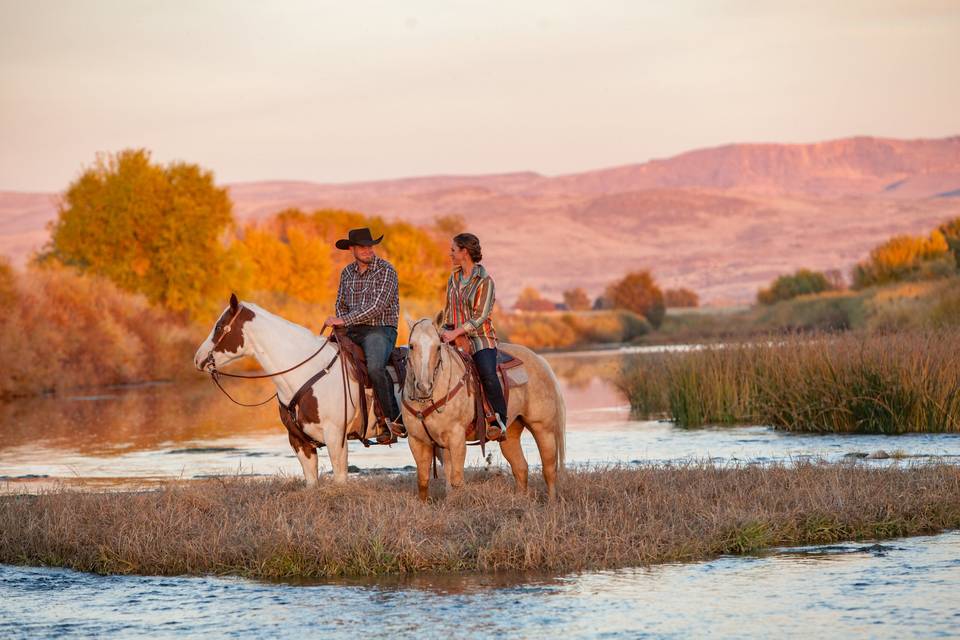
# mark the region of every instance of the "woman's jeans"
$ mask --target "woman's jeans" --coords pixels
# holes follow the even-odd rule
[[[502,423],[506,427],[507,413],[507,408],[501,384],[496,372],[497,354],[497,348],[489,348],[475,352],[473,358],[484,390],[492,408],[498,415]]]

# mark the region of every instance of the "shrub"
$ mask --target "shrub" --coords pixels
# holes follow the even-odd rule
[[[949,249],[945,236],[939,231],[933,231],[928,238],[904,235],[896,236],[871,251],[869,259],[856,265],[852,273],[853,287],[857,289],[910,279],[930,279],[942,277],[956,272],[956,262]]]
[[[699,306],[699,296],[694,291],[684,288],[679,288],[675,289],[668,289],[664,291],[664,303],[667,308],[694,308]]]
[[[832,289],[831,284],[824,273],[801,268],[793,274],[780,276],[774,280],[770,287],[759,291],[757,297],[758,302],[769,305],[778,302],[791,299],[801,295],[820,293]]]
[[[124,292],[106,279],[80,274],[69,268],[51,266],[15,276],[16,298],[0,321],[0,349],[5,361],[16,365],[0,368],[0,397],[27,395],[70,388],[172,378],[193,372],[192,355],[202,336],[201,330],[187,325],[182,316],[149,304],[144,296]]]

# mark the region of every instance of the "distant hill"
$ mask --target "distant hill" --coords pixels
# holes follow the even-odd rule
[[[721,304],[751,301],[757,289],[777,275],[799,267],[847,269],[877,243],[894,234],[926,232],[940,221],[960,215],[960,140],[960,136],[936,140],[898,140],[860,137],[813,144],[733,144],[633,165],[553,177],[530,172],[479,176],[436,176],[342,184],[281,181],[228,184],[239,221],[258,220],[285,208],[344,208],[426,224],[439,215],[461,214],[484,243],[485,262],[496,277],[501,298],[510,303],[523,286],[532,285],[557,299],[564,288],[584,285],[594,296],[611,280],[631,269],[650,267],[664,286],[684,286],[698,291],[707,303]],[[44,225],[56,216],[53,195],[0,192],[0,251],[20,262],[47,238]]]

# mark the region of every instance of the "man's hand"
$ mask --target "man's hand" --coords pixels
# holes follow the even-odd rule
[[[331,316],[326,318],[323,325],[323,329],[329,326],[330,327],[344,326],[345,324],[343,319],[335,316]]]
[[[450,343],[454,341],[459,336],[464,334],[462,328],[459,328],[451,330],[445,330],[441,335],[441,340],[446,343]]]

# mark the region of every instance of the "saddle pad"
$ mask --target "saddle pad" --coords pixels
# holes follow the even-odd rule
[[[525,366],[518,366],[503,370],[509,385],[512,387],[520,386],[528,383],[529,379]]]

